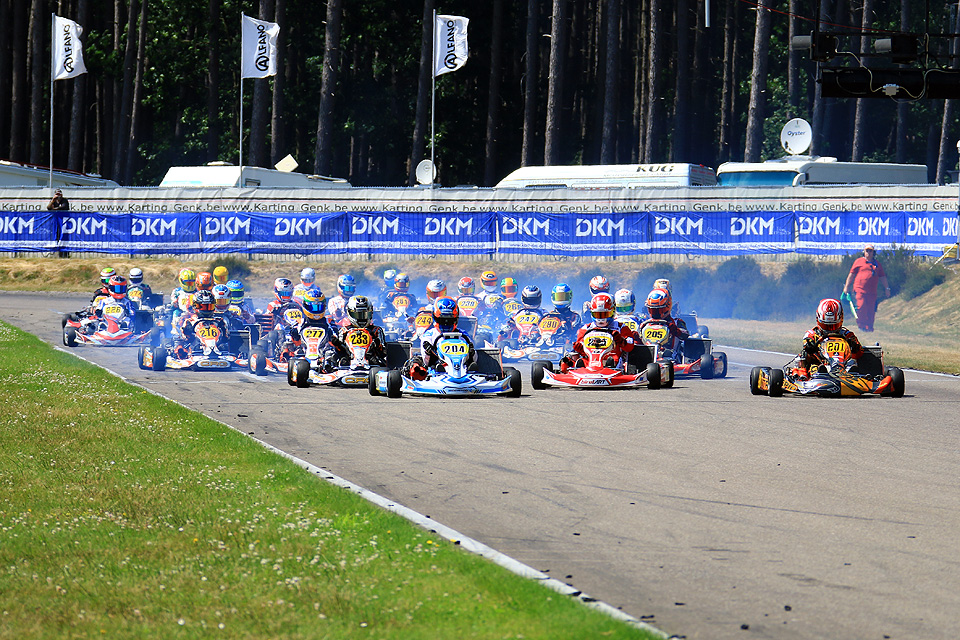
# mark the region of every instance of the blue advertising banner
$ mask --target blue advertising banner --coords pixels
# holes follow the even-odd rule
[[[619,256],[649,253],[650,247],[647,215],[642,212],[612,212],[581,214],[576,213],[502,212],[499,216],[498,228],[499,232],[498,250],[511,253],[564,255],[569,256]]]
[[[879,212],[845,211],[841,219],[841,231],[842,239],[840,243],[831,249],[824,250],[823,253],[836,254],[857,253],[861,251],[866,243],[876,244],[878,249],[891,248],[895,245],[902,245],[906,242],[905,227],[905,214],[901,212]]]
[[[52,251],[58,249],[58,219],[54,212],[9,212],[0,214],[0,251]]]
[[[148,254],[173,254],[196,253],[201,251],[200,234],[200,213],[137,213],[129,214],[130,222],[130,233],[128,249],[131,253]]]
[[[303,255],[341,253],[345,251],[344,213],[271,213],[267,214],[236,212],[202,212],[201,217],[201,246],[204,253],[220,253],[237,251],[263,253],[294,253]]]
[[[105,214],[94,212],[65,211],[58,212],[60,249],[64,251],[79,252],[85,251],[122,254],[130,252],[130,214]]]
[[[781,253],[794,251],[794,214],[790,211],[720,211],[698,212],[683,211],[679,212],[650,212],[653,237],[652,250],[657,253],[693,252],[711,255],[733,255],[759,253]]]
[[[958,236],[958,217],[956,212],[948,212],[938,211],[917,213],[909,212],[904,214],[906,243],[915,248],[916,253],[926,253],[930,255],[941,255],[944,246],[956,244]]]
[[[497,215],[494,211],[476,212],[351,212],[346,215],[349,220],[349,240],[346,247],[352,252],[398,254],[492,254],[496,249],[496,227]]]
[[[845,214],[841,212],[831,212],[818,211],[814,212],[797,212],[795,225],[797,234],[796,253],[822,255],[843,254],[848,252],[841,249],[844,239],[843,230],[849,226],[844,221]]]

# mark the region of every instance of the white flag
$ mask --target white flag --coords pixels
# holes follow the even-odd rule
[[[259,20],[242,15],[242,39],[241,78],[263,78],[277,74],[277,40],[280,28],[278,24]]]
[[[83,59],[80,38],[83,28],[74,21],[53,14],[52,79],[57,80],[72,78],[87,72]]]
[[[469,20],[465,17],[444,15],[436,15],[434,29],[434,77],[457,70],[464,66],[468,56],[467,29]]]

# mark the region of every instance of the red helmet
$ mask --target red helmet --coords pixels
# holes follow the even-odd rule
[[[833,299],[824,299],[819,302],[816,315],[818,326],[825,331],[837,331],[842,327],[843,321],[843,307],[839,300]]]
[[[210,291],[214,283],[212,274],[208,272],[202,272],[197,275],[196,280],[196,287],[200,290],[205,290]]]
[[[607,293],[598,293],[592,299],[590,305],[590,311],[596,325],[602,327],[607,326],[615,314],[615,303],[613,298]]]
[[[107,286],[111,296],[115,299],[119,300],[126,297],[127,289],[127,282],[121,275],[114,275],[109,280]]]
[[[475,292],[475,283],[473,279],[469,277],[464,277],[459,280],[458,286],[458,292],[462,295],[473,295]]]
[[[649,315],[651,319],[661,319],[669,317],[672,307],[672,299],[670,294],[667,290],[658,288],[652,290],[648,295],[645,304]]]
[[[589,287],[591,294],[595,294],[603,292],[609,292],[610,288],[609,280],[604,275],[597,275],[590,280]]]

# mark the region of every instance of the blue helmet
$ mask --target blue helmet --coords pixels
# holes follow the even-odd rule
[[[551,290],[551,300],[555,307],[560,308],[569,308],[572,302],[573,296],[571,287],[565,283],[559,283]]]
[[[301,304],[304,310],[304,314],[311,320],[318,320],[323,318],[326,312],[326,300],[324,295],[319,289],[314,287],[305,292],[301,300]]]
[[[353,276],[348,274],[342,274],[337,281],[337,288],[340,295],[347,297],[353,296],[356,292],[356,282]]]
[[[388,288],[394,286],[394,281],[399,272],[395,269],[388,269],[384,271],[383,276],[384,283]]]
[[[449,297],[439,297],[434,303],[434,307],[433,316],[439,328],[443,331],[449,331],[456,328],[459,316],[459,308],[455,300]]]
[[[239,279],[234,279],[227,282],[226,285],[230,292],[230,301],[239,303],[244,299],[245,293],[243,284]]]

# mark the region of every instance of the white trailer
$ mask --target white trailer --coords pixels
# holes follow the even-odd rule
[[[636,188],[655,187],[701,186],[714,186],[717,181],[714,169],[696,164],[668,163],[664,164],[597,165],[558,166],[527,166],[515,170],[498,183],[494,188],[537,189],[567,188],[582,189]]]
[[[719,186],[740,187],[744,188],[770,186],[780,187],[806,185],[910,184],[928,184],[927,166],[918,164],[872,163],[864,162],[839,162],[835,157],[807,156],[787,156],[782,158],[755,163],[739,162],[722,163],[717,170],[717,179]]]

